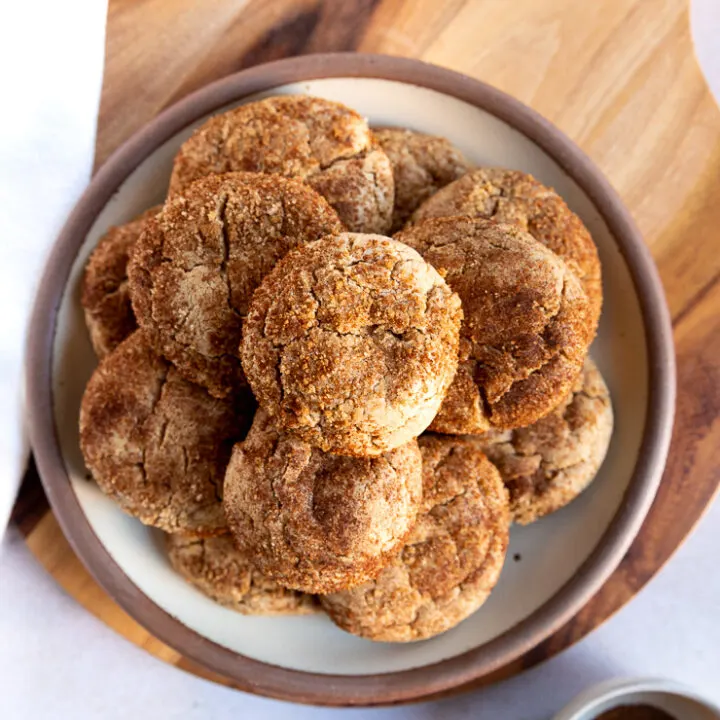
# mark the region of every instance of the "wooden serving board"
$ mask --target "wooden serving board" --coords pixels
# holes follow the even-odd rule
[[[674,323],[678,362],[678,407],[670,456],[660,491],[636,541],[608,582],[578,615],[552,637],[484,682],[506,677],[559,652],[586,635],[635,595],[682,543],[715,493],[720,477],[720,241],[720,116],[693,56],[685,0],[604,0],[595,3],[566,0],[207,0],[109,0],[106,61],[96,148],[97,167],[115,148],[163,108],[206,83],[246,67],[288,55],[337,50],[357,50],[415,57],[457,70],[495,85],[536,109],[576,141],[603,170],[629,207],[653,252],[665,286]],[[120,634],[167,662],[223,683],[151,636],[125,613],[91,579],[63,537],[31,467],[13,515],[34,554],[65,590]]]

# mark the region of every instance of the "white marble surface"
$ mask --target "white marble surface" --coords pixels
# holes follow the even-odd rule
[[[720,504],[713,505],[697,530],[658,577],[628,606],[582,642],[557,657],[505,683],[447,700],[393,709],[345,710],[307,708],[259,698],[208,683],[162,663],[119,637],[66,596],[34,560],[16,531],[11,528],[0,548],[0,718],[65,720],[144,718],[209,718],[218,719],[259,718],[303,720],[345,717],[385,720],[455,720],[480,717],[507,720],[537,720],[549,717],[586,686],[611,677],[635,675],[666,676],[691,685],[720,703],[720,576],[717,559],[720,543]]]

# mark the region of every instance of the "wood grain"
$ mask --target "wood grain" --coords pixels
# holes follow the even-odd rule
[[[289,55],[332,50],[359,50],[415,57],[457,70],[495,85],[538,110],[574,139],[603,170],[632,212],[658,263],[674,321],[678,361],[678,410],[670,456],[660,491],[639,535],[616,572],[579,615],[540,646],[483,682],[513,674],[554,654],[576,642],[627,602],[658,570],[687,535],[716,491],[720,478],[720,251],[720,116],[693,57],[685,0],[605,0],[601,3],[579,3],[572,0],[343,0],[206,0],[202,4],[189,0],[110,0],[106,60],[96,150],[96,165],[161,109],[208,82],[251,65]],[[72,596],[121,634],[170,663],[220,682],[228,682],[204,671],[152,637],[117,607],[89,577],[65,541],[31,473],[24,486],[14,515],[36,557]]]

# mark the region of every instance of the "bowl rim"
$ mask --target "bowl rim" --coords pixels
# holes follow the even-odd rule
[[[321,705],[379,705],[424,699],[471,683],[514,660],[556,631],[585,605],[615,569],[638,532],[659,486],[670,442],[675,402],[675,360],[670,316],[654,261],[627,209],[600,170],[567,136],[536,112],[510,96],[482,82],[456,72],[413,59],[358,53],[329,53],[283,59],[244,70],[207,85],[163,111],[115,151],[95,175],[68,218],[49,255],[42,276],[30,322],[26,352],[26,389],[29,435],[43,486],[65,536],[92,576],[129,615],[180,654],[232,681],[239,689],[274,698]],[[397,81],[428,88],[470,103],[508,123],[549,154],[589,197],[608,226],[629,269],[641,309],[646,336],[649,380],[648,407],[638,460],[621,505],[596,547],[571,579],[535,612],[490,642],[456,656],[418,668],[373,675],[331,675],[287,669],[242,656],[194,632],[154,603],[131,582],[93,532],[71,487],[55,430],[52,387],[52,358],[58,308],[76,255],[98,214],[137,165],[179,131],[205,115],[244,97],[292,82],[339,77],[359,77]]]
[[[583,720],[590,713],[599,713],[615,708],[635,699],[638,694],[649,695],[661,708],[665,700],[673,697],[700,705],[720,718],[720,706],[711,698],[693,687],[668,678],[648,676],[614,678],[600,682],[587,688],[576,696],[554,716],[551,720]]]

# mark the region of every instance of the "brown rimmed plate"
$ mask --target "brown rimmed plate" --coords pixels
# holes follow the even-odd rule
[[[121,148],[96,175],[67,222],[53,250],[41,282],[30,331],[27,368],[31,440],[47,495],[73,548],[97,580],[122,607],[153,634],[195,662],[226,677],[245,690],[284,699],[323,704],[368,705],[421,699],[477,680],[532,648],[577,613],[615,568],[637,532],[660,482],[672,425],[675,385],[672,337],[666,305],[653,262],[626,210],[598,169],[564,135],[524,105],[490,87],[461,75],[413,60],[353,54],[306,56],[260,66],[214,83],[165,111]],[[458,627],[430,641],[400,646],[369,642],[341,633],[325,617],[248,618],[219,607],[183,583],[169,568],[156,534],[123,514],[86,478],[77,442],[77,417],[81,392],[95,364],[79,306],[79,278],[88,254],[108,225],[121,223],[164,198],[173,155],[192,129],[208,115],[227,107],[278,92],[307,92],[348,103],[378,125],[398,125],[447,136],[474,162],[523,169],[556,188],[591,229],[603,260],[605,303],[599,334],[591,351],[612,392],[617,424],[606,462],[591,488],[567,508],[531,526],[513,529],[509,558],[498,587],[484,607]]]

